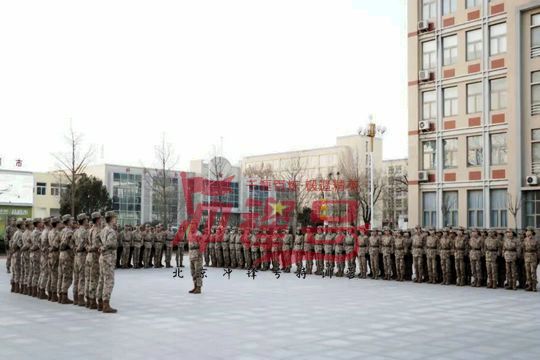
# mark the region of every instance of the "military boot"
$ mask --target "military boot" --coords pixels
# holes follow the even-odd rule
[[[47,299],[48,301],[52,301],[52,293],[49,291],[47,295]]]
[[[79,301],[78,294],[74,294],[73,300],[72,304],[73,302],[73,305],[77,305],[75,306],[79,305]]]
[[[190,293],[194,293],[196,289],[196,287],[195,285],[193,289],[188,292]]]
[[[84,295],[79,295],[78,298],[78,306],[83,307],[87,307],[87,301],[85,301]]]
[[[14,293],[15,291],[15,283],[11,283],[11,293]]]
[[[193,292],[193,294],[201,294],[201,287],[197,286]]]
[[[52,300],[50,301],[54,302],[58,302],[59,300],[57,293],[53,292],[52,296]]]
[[[166,261],[166,268],[170,268],[173,266],[170,265],[170,261]]]
[[[115,309],[111,307],[110,306],[109,300],[103,300],[103,313],[117,313],[117,309]]]
[[[37,286],[35,286],[34,289],[34,293],[33,297],[38,298],[40,294],[39,290]]]
[[[97,308],[97,304],[95,299],[91,298],[90,297],[89,302],[88,308],[92,310],[96,310]]]
[[[103,309],[103,303],[101,299],[98,299],[97,302],[97,309],[98,311],[102,311]]]
[[[44,289],[39,289],[39,299],[43,300],[47,299],[47,297]]]

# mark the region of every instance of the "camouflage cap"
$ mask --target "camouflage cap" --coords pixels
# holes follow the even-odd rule
[[[84,213],[82,213],[78,215],[77,218],[78,221],[82,221],[88,219],[88,216]]]
[[[41,223],[43,221],[42,218],[37,217],[33,219],[33,223],[35,224],[37,223]]]
[[[64,222],[68,221],[72,219],[71,215],[67,214],[66,214],[62,216],[62,222]]]
[[[23,219],[20,219],[20,218],[16,220],[16,225],[19,226],[24,224],[24,223]]]
[[[34,224],[33,223],[33,219],[28,218],[28,219],[25,220],[25,224],[28,225]]]
[[[99,212],[94,212],[91,214],[91,218],[93,219],[97,219],[101,218],[101,213]]]
[[[108,211],[105,213],[105,217],[108,218],[115,217],[117,216],[115,212],[113,211]]]
[[[43,219],[43,223],[48,224],[51,222],[51,217],[46,217]]]
[[[52,224],[56,224],[60,222],[60,218],[55,216],[56,217],[51,217],[51,220],[50,220]]]

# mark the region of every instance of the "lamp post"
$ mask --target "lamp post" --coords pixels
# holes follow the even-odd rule
[[[370,138],[370,150],[369,154],[370,172],[370,228],[373,227],[374,213],[374,194],[375,190],[374,185],[374,141],[375,137],[383,135],[386,131],[386,127],[376,125],[373,119],[373,115],[369,115],[369,122],[366,127],[360,130],[358,134],[366,136]]]

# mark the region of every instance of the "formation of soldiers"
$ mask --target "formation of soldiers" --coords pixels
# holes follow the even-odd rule
[[[7,261],[8,271],[12,273],[11,284],[11,293],[18,293],[62,304],[72,304],[113,314],[118,311],[110,306],[110,300],[114,285],[114,276],[117,248],[116,213],[107,211],[103,219],[99,211],[90,215],[80,214],[74,220],[70,214],[59,217],[10,220],[6,232],[9,248]],[[73,300],[69,299],[68,292],[72,286]]]
[[[287,229],[270,228],[250,229],[233,227],[226,228],[213,226],[209,231],[207,227],[199,234],[205,266],[215,267],[282,271],[289,274],[294,263],[298,273],[326,276],[367,278],[403,281],[408,280],[416,282],[440,283],[444,285],[502,287],[509,289],[523,288],[529,291],[537,291],[536,273],[540,249],[533,229],[517,232],[510,229],[503,231],[458,228],[441,230],[416,228],[411,231],[372,230],[365,234],[352,227],[339,228],[323,227],[299,229],[294,234]]]

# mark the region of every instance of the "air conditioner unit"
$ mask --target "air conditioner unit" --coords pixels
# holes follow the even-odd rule
[[[431,125],[430,121],[420,121],[418,126],[419,130],[424,131],[429,131],[431,127]]]
[[[418,174],[418,181],[421,182],[427,182],[429,178],[428,177],[428,172],[426,171],[419,171]]]
[[[529,175],[528,177],[527,175],[526,181],[527,185],[531,186],[538,185],[538,176],[536,175]]]
[[[430,22],[427,20],[423,20],[418,22],[418,30],[421,31],[428,31],[430,28]]]
[[[420,70],[419,73],[418,78],[419,76],[419,81],[430,81],[432,77],[431,78],[432,73],[428,70]]]

